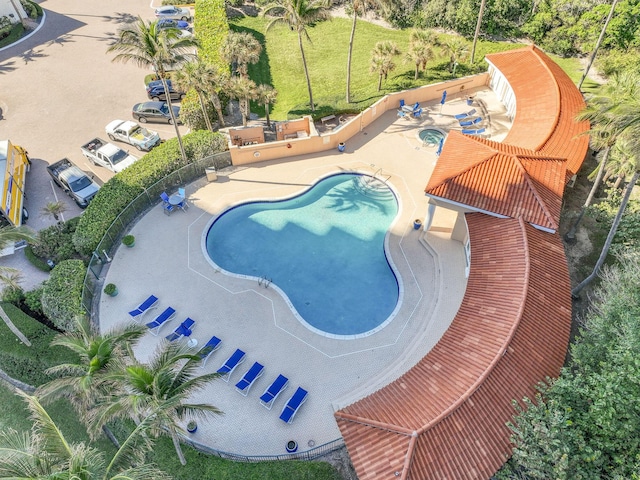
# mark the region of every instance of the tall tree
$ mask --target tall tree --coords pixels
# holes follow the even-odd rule
[[[377,42],[371,53],[370,73],[378,73],[378,82],[377,91],[381,91],[382,81],[383,79],[387,79],[389,73],[395,69],[394,57],[400,54],[400,51],[394,42],[387,40],[383,41]]]
[[[171,480],[170,476],[155,467],[144,462],[142,455],[150,449],[150,445],[142,433],[149,427],[151,420],[145,419],[137,425],[133,432],[124,440],[112,458],[107,461],[103,453],[82,443],[69,443],[58,427],[35,397],[18,391],[27,403],[34,424],[31,432],[18,432],[12,429],[4,429],[0,434],[0,478],[5,479],[39,480],[46,479],[89,480]]]
[[[226,90],[229,84],[229,73],[222,73],[216,69],[209,78],[209,82],[207,86],[207,92],[215,109],[221,126],[224,127],[225,123],[222,110],[222,103],[220,97],[220,93]]]
[[[179,29],[175,28],[158,28],[157,21],[146,22],[139,16],[137,21],[132,24],[128,24],[119,31],[117,41],[106,50],[110,53],[115,52],[116,54],[112,61],[126,63],[130,61],[142,68],[148,68],[152,67],[162,82],[165,92],[169,92],[167,81],[167,72],[183,62],[195,58],[194,48],[198,45],[193,37],[181,37]],[[187,164],[187,157],[172,106],[170,95],[166,95],[170,116],[175,129],[183,162]]]
[[[277,97],[278,92],[271,85],[262,84],[257,87],[257,95],[258,99],[265,107],[265,112],[267,127],[270,127],[270,120],[269,111],[270,107],[275,101]]]
[[[205,63],[199,58],[193,61],[188,62],[174,73],[173,82],[181,89],[185,91],[192,88],[196,91],[207,129],[213,132],[213,128],[209,117],[207,105],[207,99],[206,95],[211,81],[216,73],[215,68]]]
[[[180,436],[186,434],[182,424],[193,418],[204,418],[210,414],[222,414],[220,410],[212,405],[200,403],[191,403],[187,400],[196,392],[205,387],[219,375],[215,373],[196,376],[199,366],[200,357],[191,354],[189,349],[186,345],[164,342],[155,352],[148,364],[136,362],[122,364],[108,375],[113,387],[113,395],[99,403],[91,416],[92,429],[95,431],[111,420],[119,418],[130,418],[137,422],[142,420],[150,422],[148,432],[155,436],[165,435],[171,438],[182,466],[186,463],[180,444]]]
[[[231,94],[234,98],[238,99],[243,122],[243,126],[247,126],[247,121],[250,115],[250,101],[255,100],[258,96],[258,92],[256,84],[250,79],[243,77],[232,77],[229,84],[229,89]]]
[[[578,121],[590,121],[591,129],[585,133],[590,135],[590,142],[593,149],[602,151],[598,172],[588,196],[577,218],[563,238],[569,243],[574,243],[577,231],[587,209],[595,197],[596,192],[599,187],[606,169],[610,149],[615,143],[620,135],[626,129],[616,127],[619,123],[613,121],[620,107],[619,98],[636,98],[640,93],[640,85],[638,75],[626,73],[628,74],[616,74],[600,89],[598,94],[589,98],[586,107],[576,117]],[[635,122],[632,115],[627,123],[631,125]]]
[[[146,327],[136,324],[119,327],[100,335],[97,329],[86,316],[78,316],[75,320],[76,330],[57,335],[51,343],[52,346],[63,346],[74,352],[78,356],[79,362],[60,364],[45,371],[55,379],[36,389],[36,394],[45,405],[60,398],[64,398],[71,403],[82,418],[86,417],[88,411],[103,397],[108,395],[110,388],[105,375],[113,364],[116,358],[131,357],[131,348],[146,332]]]
[[[231,65],[235,73],[236,69],[242,77],[248,77],[248,65],[258,63],[262,50],[262,45],[253,35],[248,32],[230,32],[222,48],[222,52],[225,59]]]
[[[277,0],[264,8],[263,15],[273,17],[266,27],[267,33],[275,24],[284,24],[297,33],[299,46],[308,89],[310,106],[311,112],[315,111],[310,77],[303,46],[303,36],[307,41],[311,42],[307,29],[316,22],[322,20],[330,19],[330,0]]]
[[[480,31],[483,16],[486,4],[486,0],[481,0],[481,4],[480,7],[476,26],[474,34],[471,53],[471,59],[470,61],[472,65],[474,63],[476,48],[477,41]]]

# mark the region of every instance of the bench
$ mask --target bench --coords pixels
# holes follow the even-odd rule
[[[335,115],[332,114],[321,118],[321,122],[323,125],[327,122],[336,118]]]

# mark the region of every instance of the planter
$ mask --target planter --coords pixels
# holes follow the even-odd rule
[[[123,237],[122,243],[129,248],[133,247],[135,244],[135,237],[132,235],[125,235],[127,236]]]
[[[186,428],[189,433],[195,433],[197,430],[197,423],[194,421],[190,421],[187,425],[187,427]]]
[[[469,106],[471,106],[473,103],[474,98],[468,97],[466,99],[466,104]]]
[[[115,284],[110,283],[106,285],[104,289],[104,293],[112,297],[113,297],[117,296],[118,292],[117,288]]]
[[[289,453],[293,453],[297,451],[298,447],[297,441],[291,440],[287,442],[286,447],[286,451]]]
[[[416,230],[420,229],[422,225],[422,221],[419,219],[415,219],[414,222],[414,229]]]
[[[340,152],[344,152],[346,147],[346,146],[344,142],[340,142],[338,146],[338,151]]]

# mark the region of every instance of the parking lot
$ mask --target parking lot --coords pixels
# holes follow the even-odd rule
[[[147,100],[143,80],[150,71],[131,64],[113,63],[113,54],[107,54],[106,50],[113,42],[121,26],[136,19],[138,15],[145,19],[154,19],[154,5],[137,0],[114,0],[107,2],[92,0],[81,2],[70,0],[47,0],[40,3],[46,13],[46,18],[38,31],[20,43],[0,51],[0,137],[27,149],[33,163],[26,181],[26,207],[31,215],[27,224],[37,231],[55,222],[51,218],[41,215],[41,210],[47,203],[62,200],[68,207],[63,217],[67,219],[80,214],[81,210],[51,180],[45,167],[66,156],[101,183],[109,179],[113,174],[107,169],[90,164],[81,153],[80,146],[97,136],[107,140],[104,128],[113,119],[131,120],[131,107],[136,103]],[[153,124],[147,125],[164,139],[175,136],[173,125]],[[138,157],[143,153],[124,143],[116,143]],[[187,133],[186,126],[180,130]]]

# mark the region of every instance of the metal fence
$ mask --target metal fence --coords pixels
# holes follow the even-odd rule
[[[100,279],[104,269],[111,260],[121,240],[128,228],[159,202],[161,192],[177,188],[204,176],[207,168],[214,168],[218,169],[231,165],[231,154],[227,151],[195,161],[175,171],[147,188],[127,206],[123,210],[108,228],[91,257],[84,281],[82,295],[82,303],[89,315],[93,317],[94,299],[99,298]]]
[[[183,437],[182,441],[190,445],[196,449],[204,453],[235,461],[244,462],[278,461],[283,460],[315,460],[334,451],[338,450],[344,446],[344,441],[342,438],[336,439],[316,447],[300,452],[289,453],[278,455],[263,455],[253,456],[241,455],[217,450],[196,442],[189,438]]]

